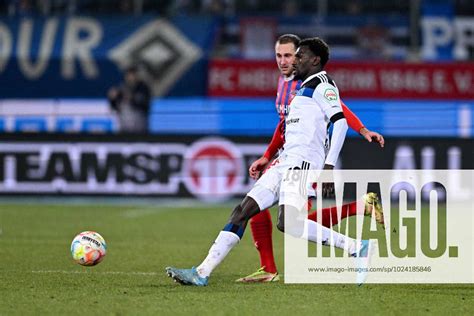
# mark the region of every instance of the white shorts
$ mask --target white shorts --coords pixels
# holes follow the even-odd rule
[[[272,163],[271,167],[266,170],[247,195],[256,201],[261,211],[272,206],[278,202],[279,205],[290,205],[301,210],[306,204],[308,199],[309,189],[313,186],[307,182],[308,170],[317,170],[313,165],[308,162],[304,161],[300,158],[281,156]]]

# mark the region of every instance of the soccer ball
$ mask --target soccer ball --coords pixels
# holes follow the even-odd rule
[[[96,232],[92,231],[84,231],[77,235],[73,240],[71,246],[71,253],[74,261],[79,264],[85,266],[92,266],[96,265],[102,261],[106,254],[107,247],[106,243],[104,239],[101,235]]]

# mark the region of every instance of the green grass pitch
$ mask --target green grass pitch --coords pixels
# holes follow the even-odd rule
[[[208,248],[226,221],[231,209],[230,205],[193,207],[187,208],[162,205],[118,205],[102,204],[78,205],[30,203],[15,204],[3,202],[0,207],[0,315],[50,314],[57,315],[126,315],[130,314],[149,315],[242,315],[363,314],[397,315],[430,314],[472,315],[474,311],[474,285],[365,285],[359,288],[355,285],[286,285],[282,282],[271,284],[235,284],[234,279],[255,271],[259,264],[249,231],[241,243],[215,272],[207,288],[185,287],[174,283],[164,273],[165,266],[189,267],[198,264],[207,253]],[[70,243],[77,232],[93,229],[102,234],[108,243],[108,255],[97,267],[82,267],[72,262],[69,250]],[[275,253],[279,268],[283,271],[283,235],[274,228]]]

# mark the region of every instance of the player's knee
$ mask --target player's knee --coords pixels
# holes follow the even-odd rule
[[[284,221],[285,218],[284,213],[284,208],[285,207],[281,206],[279,208],[278,214],[277,229],[282,232],[286,231],[285,230],[285,226]]]
[[[232,213],[230,218],[230,222],[237,225],[241,225],[246,223],[249,219],[255,215],[260,212],[258,205],[252,198],[248,197],[246,197],[240,204],[235,207]]]
[[[240,225],[242,222],[244,218],[243,210],[241,205],[239,203],[233,210],[230,217],[229,221],[233,224]]]
[[[277,229],[282,232],[286,231],[285,230],[284,223],[284,221],[279,219],[277,223]]]

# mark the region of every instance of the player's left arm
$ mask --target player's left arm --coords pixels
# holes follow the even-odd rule
[[[368,128],[363,127],[360,131],[359,133],[369,142],[376,141],[383,149],[384,145],[384,137],[380,134],[376,132],[366,129]]]
[[[325,169],[331,169],[335,166],[344,142],[348,127],[347,121],[342,109],[339,96],[338,89],[328,83],[320,83],[313,95],[321,106],[324,113],[333,125],[333,129],[331,137],[331,145],[325,161]]]
[[[340,102],[343,110],[344,116],[345,116],[349,127],[353,130],[358,133],[362,136],[369,142],[375,141],[380,144],[381,147],[384,147],[384,139],[382,135],[376,132],[370,130],[366,128],[360,119],[346,106],[342,100]]]
[[[348,126],[357,133],[359,133],[361,129],[365,127],[361,121],[345,104],[341,99],[340,103],[345,117],[347,121]]]

